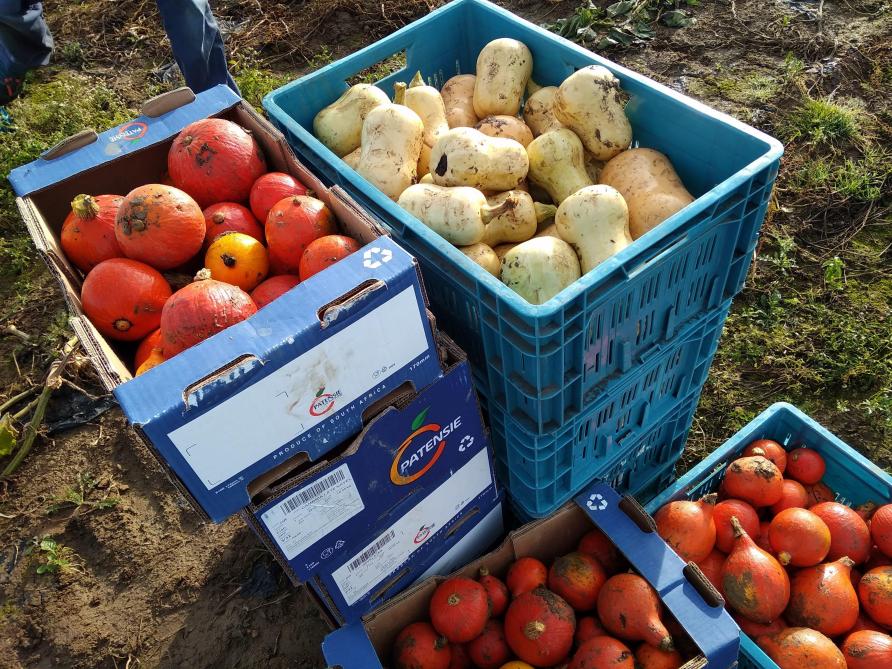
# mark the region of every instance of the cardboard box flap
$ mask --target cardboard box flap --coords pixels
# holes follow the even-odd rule
[[[682,580],[661,595],[663,603],[677,620],[683,620],[685,632],[708,660],[711,667],[733,667],[738,656],[740,629],[722,605],[712,606],[705,602],[697,588],[687,580]],[[697,615],[691,615],[692,608],[697,611]]]
[[[628,560],[634,564],[641,575],[651,583],[661,596],[678,583],[678,576],[686,564],[672,551],[666,550],[666,545],[656,532],[655,523],[651,528],[644,526],[653,519],[635,503],[626,502],[609,484],[598,483],[574,499],[600,529],[609,528],[609,537]]]
[[[8,178],[17,196],[25,196],[103,164],[110,162],[135,151],[167,140],[174,136],[185,126],[195,121],[215,115],[239,102],[241,98],[225,85],[219,85],[197,95],[194,100],[154,117],[145,114],[131,121],[97,135],[88,131],[64,140],[65,146],[58,145],[49,153],[28,164],[12,170]],[[96,140],[80,145],[95,135]],[[74,150],[64,151],[73,146]],[[52,156],[61,152],[57,158]]]
[[[366,312],[373,294],[398,289],[398,278],[412,263],[411,257],[388,238],[380,238],[374,244],[340,261],[338,265],[343,281],[331,282],[323,272],[303,282],[302,303],[311,294],[314,303],[325,306],[315,312],[294,303],[295,293],[289,293],[245,321],[234,325],[177,355],[188,364],[159,366],[116,389],[115,394],[130,421],[141,427],[169,413],[180,415],[216,404],[225,396],[231,396],[260,377],[259,372],[282,343],[293,343],[295,334],[320,329],[335,331],[356,320]],[[231,346],[219,346],[224,340],[239,341],[239,354],[234,354]],[[389,263],[396,256],[402,256],[406,262]],[[346,284],[355,287],[345,294]]]

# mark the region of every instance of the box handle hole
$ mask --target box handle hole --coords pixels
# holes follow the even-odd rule
[[[656,525],[653,519],[638,502],[635,498],[629,495],[624,495],[619,503],[619,507],[639,528],[642,532],[650,534],[656,532]]]
[[[690,562],[683,569],[684,576],[710,607],[724,607],[725,601],[723,597],[703,573],[697,564]]]

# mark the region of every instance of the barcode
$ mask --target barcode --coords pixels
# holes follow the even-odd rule
[[[373,545],[367,549],[351,562],[348,566],[348,570],[352,572],[353,571],[372,557],[395,537],[395,530],[391,529],[387,534],[383,536]]]
[[[309,502],[334,485],[345,480],[346,477],[344,469],[338,469],[317,482],[310,487],[299,492],[290,498],[284,501],[280,506],[281,510],[286,514],[293,512],[300,506]]]

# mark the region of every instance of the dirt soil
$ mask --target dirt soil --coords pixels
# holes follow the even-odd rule
[[[892,136],[892,8],[881,2],[832,2],[792,4],[735,0],[688,6],[697,24],[676,30],[658,26],[653,40],[605,52],[610,57],[789,141],[780,183],[747,291],[738,299],[695,422],[685,463],[695,462],[772,401],[795,401],[884,467],[892,465],[892,367],[889,188],[888,173],[869,197],[839,195],[841,186],[803,185],[803,169],[819,160],[859,163],[870,143],[887,147]],[[319,645],[326,629],[301,590],[294,589],[254,535],[237,518],[217,526],[203,524],[185,505],[114,406],[94,419],[88,416],[110,405],[85,360],[76,358],[49,407],[46,432],[0,492],[0,659],[2,667],[260,667],[323,668]],[[438,5],[432,0],[316,0],[281,2],[220,0],[214,3],[243,92],[255,103],[265,91],[385,35]],[[141,100],[178,84],[152,1],[87,0],[71,2],[45,2],[57,45],[55,64],[31,79],[33,93],[69,79],[110,91],[107,99],[85,88],[83,98],[107,125],[132,115]],[[4,310],[0,313],[0,402],[40,382],[68,333],[60,291],[35,259],[6,192],[0,211],[3,260],[16,266],[3,277]],[[825,150],[795,137],[787,113],[806,97],[852,100],[864,118],[862,139]],[[579,3],[521,1],[500,3],[541,24],[569,16]],[[41,148],[22,136],[0,134],[0,141],[22,141],[22,162]],[[845,263],[845,286],[826,269],[835,256]],[[73,429],[63,423],[77,410],[90,419]],[[810,323],[832,322],[833,333],[807,331]]]

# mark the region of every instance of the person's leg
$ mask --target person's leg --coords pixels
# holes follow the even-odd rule
[[[22,81],[28,70],[48,63],[53,49],[53,40],[48,27],[43,17],[42,4],[38,2],[27,2],[20,0],[0,0],[0,105],[5,104],[15,98],[21,89]]]
[[[226,56],[222,36],[209,4],[208,0],[157,0],[157,5],[176,60],[189,87],[197,93],[219,84],[225,84],[238,93],[238,88],[228,71]]]

